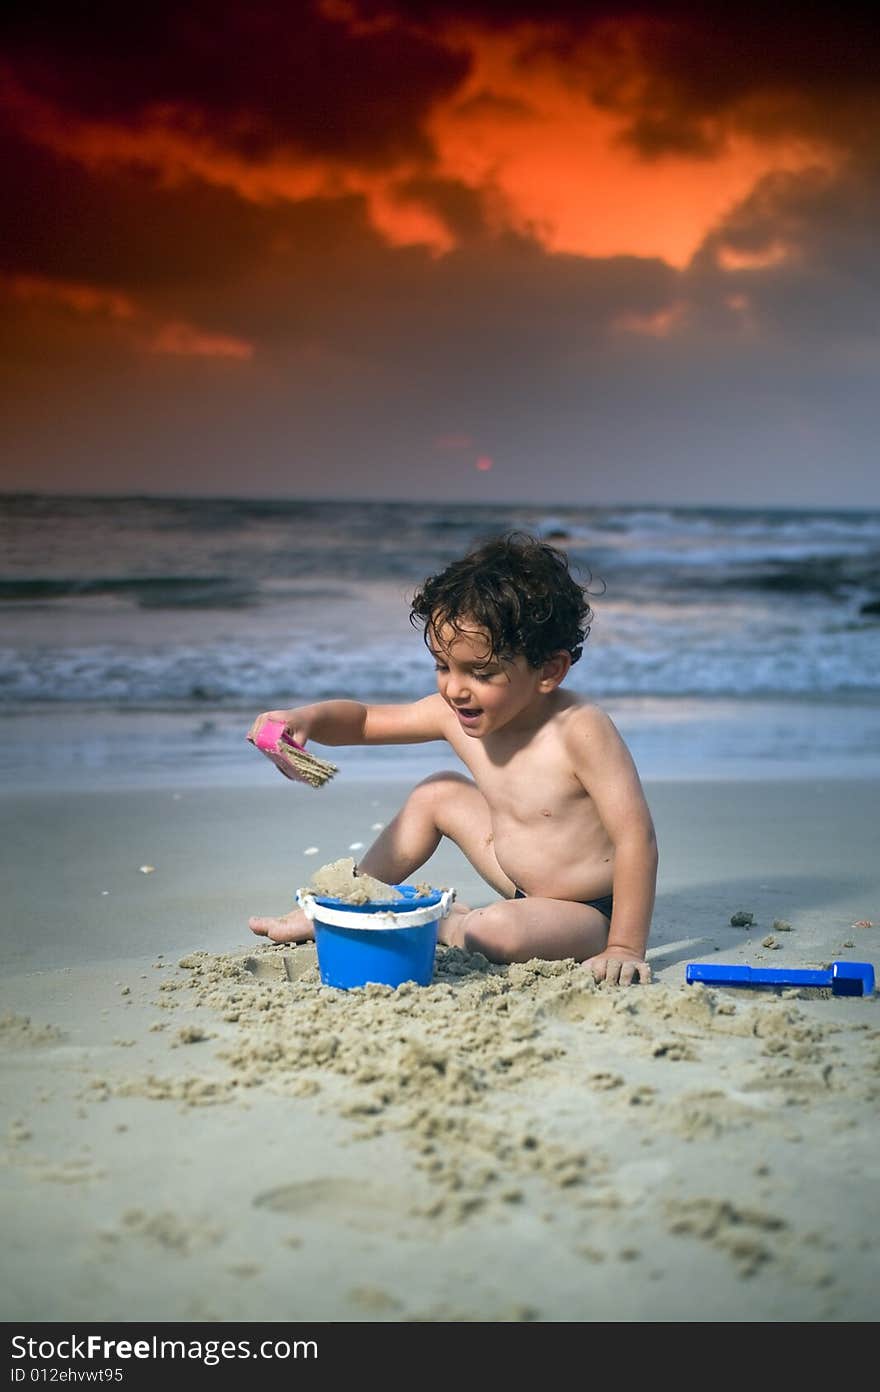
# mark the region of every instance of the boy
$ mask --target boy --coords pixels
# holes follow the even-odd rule
[[[457,902],[440,926],[440,942],[484,954],[492,962],[577,958],[600,980],[623,985],[651,980],[645,954],[655,894],[657,851],[652,820],[632,758],[611,720],[599,709],[560,688],[572,664],[579,659],[592,615],[584,591],[571,576],[564,553],[531,537],[515,534],[490,540],[426,581],[412,601],[411,621],[423,625],[423,637],[435,660],[438,693],[408,704],[370,706],[347,700],[332,700],[258,716],[248,735],[253,739],[265,719],[282,720],[294,740],[332,745],[388,744],[446,740],[472,774],[438,773],[420,783],[359,863],[358,870],[390,883],[407,883],[447,835],[501,898],[478,910]],[[251,918],[250,929],[279,943],[312,937],[311,923],[297,910],[278,919]]]

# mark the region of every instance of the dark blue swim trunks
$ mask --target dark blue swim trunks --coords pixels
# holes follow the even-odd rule
[[[613,904],[613,895],[609,894],[585,901],[578,901],[589,907],[593,907],[610,920],[612,914]],[[527,897],[517,886],[514,899],[523,899]]]

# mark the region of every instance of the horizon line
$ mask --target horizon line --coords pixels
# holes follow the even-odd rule
[[[880,503],[841,505],[810,503],[796,504],[709,500],[687,502],[654,500],[586,502],[545,499],[475,499],[471,497],[379,497],[375,496],[221,493],[120,491],[104,492],[28,489],[0,489],[0,501],[33,499],[38,500],[106,502],[191,502],[379,506],[437,506],[470,507],[482,510],[517,508],[575,511],[618,511],[657,510],[690,512],[719,510],[729,512],[820,513],[842,515],[880,513]]]

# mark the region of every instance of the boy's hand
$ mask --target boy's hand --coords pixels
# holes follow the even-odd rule
[[[247,738],[250,742],[255,743],[260,730],[266,722],[282,722],[285,727],[285,733],[291,737],[298,745],[305,746],[309,733],[305,723],[301,718],[302,712],[296,709],[265,712],[258,716],[247,733]]]
[[[585,960],[582,965],[592,970],[595,981],[605,981],[611,985],[631,985],[635,981],[646,984],[652,980],[652,973],[649,964],[636,953],[627,948],[609,947],[603,952]]]

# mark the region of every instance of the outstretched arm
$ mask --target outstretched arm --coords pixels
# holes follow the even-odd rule
[[[264,723],[271,720],[283,722],[287,734],[297,743],[303,746],[310,740],[329,746],[425,742],[446,737],[442,718],[447,708],[438,694],[416,702],[393,705],[370,705],[350,700],[330,700],[288,709],[266,712],[257,717],[248,733],[248,739],[253,741]]]
[[[584,962],[598,980],[628,985],[635,980],[646,982],[652,977],[645,955],[655,897],[658,854],[653,822],[632,757],[610,718],[596,708],[584,709],[573,733],[577,775],[594,801],[596,809],[614,847],[613,908],[607,949]]]

